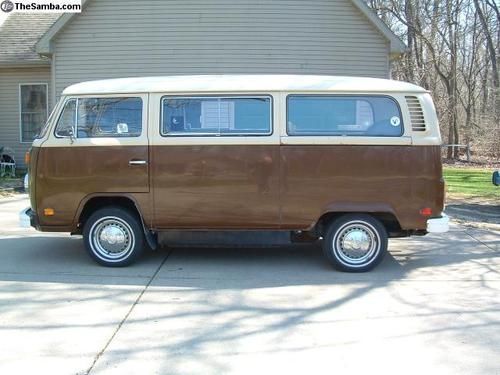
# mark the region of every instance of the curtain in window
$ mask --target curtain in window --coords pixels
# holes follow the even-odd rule
[[[21,142],[30,142],[34,139],[41,129],[47,118],[47,85],[43,84],[35,84],[33,85],[21,85],[20,90],[20,98],[21,134]]]

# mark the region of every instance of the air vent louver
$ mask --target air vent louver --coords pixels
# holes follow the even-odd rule
[[[422,107],[418,98],[414,96],[405,96],[410,115],[412,130],[420,132],[426,130],[426,127],[424,115]]]

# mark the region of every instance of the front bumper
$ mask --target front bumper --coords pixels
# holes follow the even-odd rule
[[[449,218],[446,214],[442,213],[441,216],[442,217],[429,219],[427,221],[427,232],[430,233],[444,233],[449,231]]]
[[[39,226],[38,219],[36,213],[29,207],[27,208],[22,210],[19,214],[19,219],[20,227],[25,228],[33,227],[38,230]]]
[[[25,193],[29,193],[29,175],[27,172],[26,174],[23,181]]]

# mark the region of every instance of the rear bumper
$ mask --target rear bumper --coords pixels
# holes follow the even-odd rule
[[[428,233],[444,233],[449,231],[449,218],[446,214],[442,213],[441,216],[442,217],[429,219],[427,221],[427,228],[426,228]]]
[[[19,222],[21,227],[24,228],[34,227],[35,229],[39,230],[39,225],[38,218],[35,212],[29,207],[27,208],[22,210],[19,214]]]

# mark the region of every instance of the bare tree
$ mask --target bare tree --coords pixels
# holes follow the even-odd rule
[[[486,39],[486,44],[489,54],[491,65],[491,73],[493,80],[493,84],[495,91],[495,103],[494,107],[495,113],[495,120],[499,122],[500,116],[499,117],[500,110],[500,80],[499,76],[497,56],[499,48],[500,38],[497,38],[496,47],[493,40],[491,27],[491,23],[487,22],[486,17],[479,0],[474,0],[475,8],[482,25],[482,30]],[[500,34],[500,28],[498,27],[498,23],[500,23],[500,13],[496,4],[492,1],[486,0],[483,4],[489,7],[495,12],[497,25],[497,34]]]
[[[368,0],[369,4],[391,28],[398,35],[407,43],[408,53],[393,65],[394,78],[414,82],[432,91],[438,112],[440,123],[445,127],[447,142],[451,144],[460,143],[461,139],[483,146],[489,142],[494,145],[483,148],[485,153],[491,152],[498,157],[500,153],[500,132],[499,127],[500,97],[498,67],[498,61],[500,42],[500,14],[496,0]],[[447,151],[447,158],[456,158],[460,156],[457,148],[453,151],[450,147]]]

